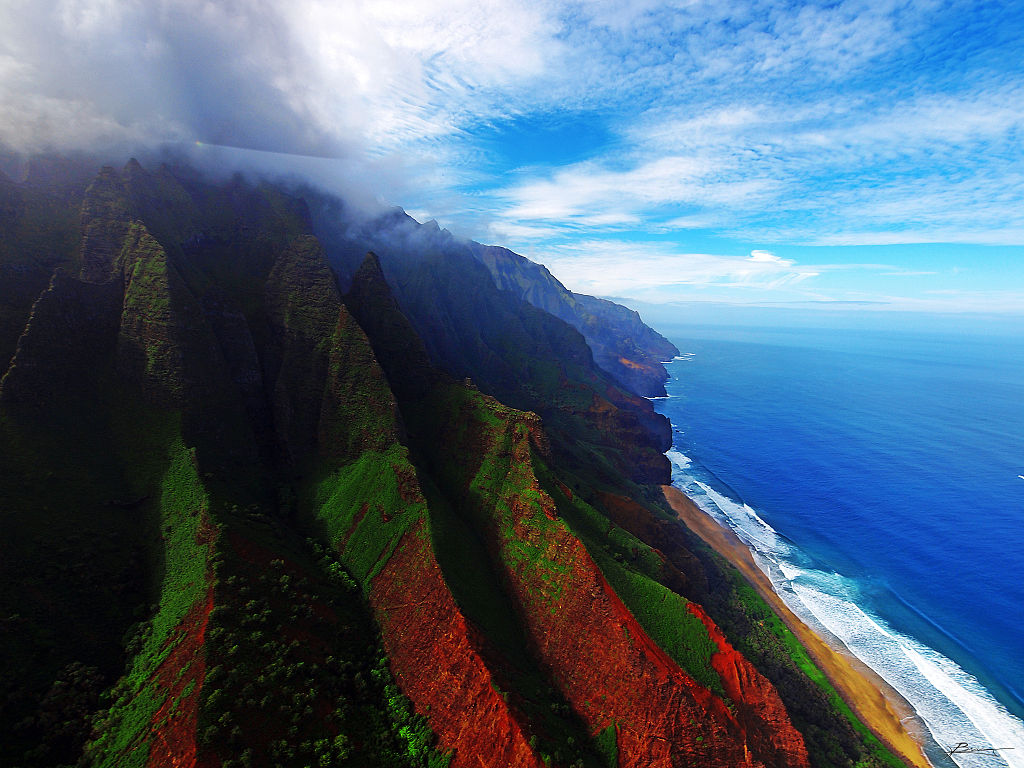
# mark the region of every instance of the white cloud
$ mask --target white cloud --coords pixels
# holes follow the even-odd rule
[[[681,118],[681,108],[651,110],[634,121],[612,154],[552,171],[541,170],[498,193],[509,205],[502,214],[517,220],[559,221],[576,227],[586,215],[594,225],[639,217],[649,231],[712,226],[736,236],[777,242],[836,243],[974,242],[1024,244],[1024,156],[1018,146],[1024,130],[1024,81],[995,84],[983,81],[957,94],[915,93],[899,102],[850,104],[850,99],[826,92],[820,99],[793,108],[758,97],[758,101],[717,106]]]
[[[0,68],[5,105],[21,103],[20,109],[8,110],[0,130],[0,142],[34,150],[48,144],[61,148],[89,146],[94,130],[77,135],[78,123],[67,124],[68,113],[87,115],[86,122],[102,121],[134,140],[136,123],[149,127],[156,142],[176,135],[154,129],[167,120],[184,129],[187,138],[284,152],[342,154],[356,146],[367,152],[429,152],[430,142],[459,133],[468,122],[495,114],[508,91],[542,74],[558,53],[557,26],[543,5],[492,0],[444,0],[443,5],[359,0],[342,4],[319,0],[270,0],[253,4],[174,0],[148,3],[107,0],[62,0],[55,6],[8,0],[0,8],[0,59],[20,63],[16,78],[6,65]],[[437,159],[444,159],[444,150],[434,147]]]
[[[726,170],[707,159],[681,156],[668,156],[642,160],[627,170],[613,170],[589,161],[560,169],[551,176],[530,181],[500,191],[496,194],[509,204],[501,215],[515,220],[543,220],[592,225],[638,223],[643,216],[649,219],[653,209],[672,206],[716,204],[733,208],[766,196],[772,183],[766,179],[727,177]],[[677,216],[671,220],[678,223],[684,219]]]
[[[687,252],[669,243],[603,239],[570,242],[530,248],[529,257],[546,265],[553,274],[576,291],[598,295],[625,297],[654,303],[701,300],[757,304],[785,302],[878,302],[892,308],[938,310],[944,298],[936,292],[911,297],[892,294],[894,290],[911,289],[921,285],[920,278],[933,278],[941,274],[937,270],[909,269],[891,264],[866,262],[802,263],[764,249],[754,249],[747,255]],[[952,288],[945,296],[980,307],[983,295],[990,295],[1002,312],[1009,310],[1008,291],[968,291]],[[845,277],[857,272],[856,281]]]
[[[669,244],[636,242],[619,240],[592,240],[548,247],[535,255],[557,277],[581,292],[642,298],[674,291],[683,295],[709,288],[731,291],[742,291],[749,295],[793,287],[820,274],[820,268],[802,266],[791,260],[779,258],[764,251],[755,251],[749,256],[680,252]]]
[[[621,250],[655,256],[649,244],[628,244],[655,231],[683,242],[705,230],[762,246],[931,242],[1024,243],[1024,76],[1018,62],[978,54],[953,34],[960,14],[990,25],[997,15],[966,0],[843,0],[825,3],[772,0],[559,0],[438,0],[430,3],[395,0],[267,0],[227,3],[198,0],[58,0],[54,3],[0,0],[0,145],[36,149],[204,142],[333,158],[309,175],[345,177],[347,187],[427,209],[457,231],[516,242],[569,259],[568,242],[614,236]],[[611,135],[607,143],[565,165],[532,164],[506,176],[477,140],[479,128],[541,116],[557,122],[564,112],[594,116]],[[700,286],[718,281],[751,287],[775,284],[806,289],[820,271],[755,251],[746,256],[690,258],[679,272]],[[657,256],[668,271],[690,248],[675,244]]]
[[[749,260],[758,263],[792,266],[793,262],[789,260],[782,259],[771,252],[763,250],[753,250],[750,255]]]
[[[677,230],[707,229],[713,227],[715,223],[713,218],[708,215],[690,215],[673,218],[660,224],[651,227],[652,230],[666,231]]]

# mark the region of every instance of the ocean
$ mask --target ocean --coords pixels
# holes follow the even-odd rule
[[[963,327],[935,324],[944,330],[863,330],[705,326],[660,324],[659,329],[677,345],[682,355],[668,363],[668,397],[654,403],[673,423],[673,482],[710,514],[740,534],[789,606],[812,627],[839,640],[904,695],[930,730],[934,742],[926,750],[935,765],[953,765],[943,752],[958,744],[1002,748],[999,752],[955,754],[955,764],[968,768],[1024,765],[1024,334],[973,332],[966,321]]]

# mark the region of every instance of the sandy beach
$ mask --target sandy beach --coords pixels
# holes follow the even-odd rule
[[[825,673],[844,699],[868,727],[894,751],[914,766],[929,768],[930,764],[925,757],[918,739],[912,734],[923,729],[909,704],[875,672],[844,650],[833,648],[798,618],[775,592],[767,576],[757,567],[747,546],[732,532],[702,511],[691,499],[673,486],[663,486],[666,499],[681,520],[707,543],[740,570],[801,641],[819,667]]]

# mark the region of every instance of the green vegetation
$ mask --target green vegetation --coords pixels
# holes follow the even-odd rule
[[[311,540],[302,542],[290,536],[258,535],[239,518],[227,524],[232,546],[225,547],[218,569],[218,584],[208,632],[208,669],[202,695],[199,735],[201,747],[219,754],[225,766],[365,766],[369,768],[447,768],[450,758],[433,748],[436,740],[424,718],[415,714],[409,701],[395,686],[369,607],[355,579],[326,548]]]
[[[120,362],[123,367],[128,367],[141,381],[158,383],[165,386],[172,385],[179,351],[178,340],[172,337],[171,330],[174,322],[170,281],[170,269],[165,252],[140,223],[133,223],[129,229],[121,253],[126,281],[120,336],[122,347]]]
[[[617,768],[618,764],[618,757],[617,736],[616,727],[613,723],[598,733],[595,739],[595,743],[605,761],[606,768]]]
[[[167,258],[163,249],[141,223],[136,222],[130,225],[120,254],[128,287],[125,294],[124,307],[129,313],[153,322],[166,323],[170,310],[170,302]]]
[[[157,658],[172,632],[181,622],[189,610],[205,596],[208,583],[209,549],[201,534],[203,525],[210,525],[207,519],[209,500],[198,474],[194,449],[188,448],[178,439],[169,448],[169,466],[162,483],[159,503],[165,550],[163,583],[160,592],[160,604],[140,656],[147,658]]]
[[[662,560],[650,547],[615,525],[579,497],[568,498],[555,483],[551,471],[544,467],[540,474],[545,487],[556,501],[560,511],[584,543],[615,591],[650,637],[699,683],[728,702],[720,677],[711,665],[711,658],[718,650],[702,622],[687,609],[688,600],[657,581],[662,568]],[[535,456],[534,463],[543,467],[542,462]]]
[[[395,443],[387,453],[365,452],[349,465],[337,469],[317,484],[311,502],[316,520],[325,526],[327,539],[342,552],[348,565],[362,583],[366,584],[383,568],[402,534],[417,520],[426,515],[426,504],[420,499],[403,500],[402,473],[415,477],[404,447]]]
[[[325,406],[320,415],[319,436],[320,451],[338,461],[350,461],[366,452],[385,452],[398,443],[397,430],[397,411],[393,396],[377,363],[363,331],[347,311],[339,307],[336,311],[336,320],[326,355],[327,361]],[[407,457],[398,463],[408,466]]]
[[[492,427],[485,422],[473,426],[484,432],[484,440],[490,445],[468,487],[470,497],[478,500],[478,513],[483,515],[482,524],[496,527],[505,567],[530,579],[539,579],[533,587],[553,611],[560,599],[563,579],[569,572],[569,565],[552,557],[551,541],[563,524],[551,519],[544,513],[542,496],[529,463],[523,459],[529,457],[528,449],[524,452],[521,447],[528,444],[529,427],[515,416],[507,415],[505,423]]]
[[[699,683],[727,702],[729,702],[720,678],[711,665],[711,658],[718,650],[702,622],[687,609],[688,601],[652,579],[618,564],[611,564],[605,561],[603,570],[610,583],[650,637]]]
[[[503,694],[529,716],[534,729],[531,741],[545,754],[559,756],[558,765],[601,765],[587,735],[587,729],[572,710],[565,698],[538,667],[523,632],[516,608],[505,589],[499,569],[487,554],[487,545],[480,537],[485,534],[475,524],[455,510],[437,490],[428,488],[433,544],[446,580],[461,610],[484,634],[499,654],[508,672],[503,684],[509,687]]]
[[[87,747],[88,753],[96,765],[144,766],[149,752],[145,746],[150,735],[154,716],[166,699],[167,692],[157,679],[157,670],[189,630],[183,625],[189,611],[200,610],[208,590],[210,550],[200,531],[207,522],[209,501],[198,475],[194,451],[186,447],[178,437],[170,446],[168,452],[169,464],[160,487],[159,509],[164,552],[164,566],[157,610],[152,619],[141,626],[127,646],[131,656],[130,668],[110,695],[114,700],[108,712],[101,717],[97,727],[98,735]]]

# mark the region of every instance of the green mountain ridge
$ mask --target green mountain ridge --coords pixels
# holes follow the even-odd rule
[[[568,323],[583,335],[599,368],[611,376],[617,384],[645,397],[664,395],[667,375],[662,363],[679,353],[672,343],[643,323],[635,311],[602,299],[569,291],[545,268],[507,249],[458,238],[432,221],[421,225],[399,208],[368,221],[347,215],[344,208],[313,195],[314,224],[315,229],[333,255],[332,259],[344,280],[356,269],[366,249],[398,254],[406,263],[441,256],[470,270],[466,255],[487,267],[496,288]],[[385,260],[382,267],[393,278],[389,262]]]
[[[134,161],[84,177],[55,162],[38,164],[25,181],[0,180],[0,305],[6,365],[0,384],[0,508],[6,533],[0,565],[0,764],[14,766],[100,765],[303,766],[866,766],[900,764],[812,682],[743,582],[671,517],[655,484],[668,480],[666,421],[603,366],[581,331],[499,284],[486,264],[467,250],[417,253],[398,248],[347,262],[351,228],[324,221],[324,197],[241,180],[211,183],[189,169],[146,169]],[[650,335],[631,331],[630,344],[643,347]]]

